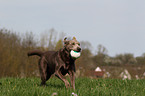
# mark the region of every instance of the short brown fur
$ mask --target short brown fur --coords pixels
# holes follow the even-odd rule
[[[72,58],[70,55],[70,51],[72,50],[80,52],[81,51],[80,44],[76,39],[75,37],[71,40],[66,40],[67,38],[64,39],[64,47],[61,49],[57,51],[49,51],[43,52],[39,50],[30,51],[28,52],[28,56],[36,55],[40,57],[39,61],[38,63],[40,72],[41,80],[41,85],[45,85],[47,80],[51,77],[52,74],[54,74],[65,83],[66,88],[70,87],[70,85],[66,78],[65,77],[66,74],[68,73],[70,77],[71,83],[72,88],[75,89],[75,60],[77,59]]]

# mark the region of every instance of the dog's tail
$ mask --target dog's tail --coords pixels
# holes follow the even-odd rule
[[[30,51],[26,54],[29,56],[36,55],[41,57],[43,53],[42,51],[38,50],[32,50],[34,51]]]

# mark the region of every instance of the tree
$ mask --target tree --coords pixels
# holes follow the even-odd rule
[[[136,57],[137,63],[139,65],[145,65],[145,53],[143,53],[142,56],[138,57]]]
[[[23,48],[32,48],[36,46],[36,44],[33,33],[31,32],[27,32],[23,37],[22,44]]]
[[[56,43],[55,50],[58,50],[63,47],[63,43],[62,40],[60,40]]]
[[[82,41],[80,42],[82,50],[85,49],[91,50],[92,48],[91,43],[87,41]]]
[[[56,32],[53,28],[49,30],[49,37],[48,41],[49,39],[48,43],[49,41],[48,46],[48,50],[55,50],[56,41],[57,35],[56,36]]]
[[[107,50],[103,45],[99,44],[97,48],[98,48],[97,51],[97,55],[107,55],[108,51]]]
[[[127,54],[122,54],[116,55],[115,59],[118,60],[122,61],[121,62],[121,64],[136,64],[137,62],[138,61],[134,58],[133,54],[125,53]]]
[[[89,43],[90,47],[92,45],[88,42],[83,42],[83,45],[81,42],[81,46],[82,46],[84,47],[80,47],[82,48],[82,50],[80,58],[76,61],[77,65],[76,65],[78,68],[89,69],[93,67],[92,58],[93,56],[90,50],[91,49],[87,49],[89,48],[84,46],[89,46],[88,45]]]
[[[108,56],[107,53],[108,52],[106,48],[102,45],[100,45],[102,44],[98,45],[97,50],[97,56],[96,54],[93,58],[93,61],[96,66],[101,65],[102,65],[106,64],[105,59],[106,56]]]

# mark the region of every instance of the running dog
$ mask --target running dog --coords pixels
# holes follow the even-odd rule
[[[36,55],[40,57],[39,61],[38,63],[40,72],[41,80],[41,85],[45,85],[47,80],[51,77],[52,74],[55,74],[55,76],[62,80],[65,84],[66,88],[69,88],[70,86],[69,82],[68,81],[65,77],[66,74],[68,73],[70,77],[71,82],[71,86],[75,91],[75,62],[76,58],[73,58],[70,54],[71,50],[78,52],[82,51],[81,50],[80,44],[76,39],[74,36],[72,40],[66,40],[67,38],[64,39],[64,47],[57,51],[47,51],[43,52],[39,50],[30,51],[28,52],[28,56]]]

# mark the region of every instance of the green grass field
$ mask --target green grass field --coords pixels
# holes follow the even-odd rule
[[[74,92],[78,96],[145,96],[145,80],[127,80],[109,79],[97,79],[81,78],[77,78],[76,81],[76,90],[74,91],[71,89],[66,89],[63,82],[60,80],[56,78],[51,78],[47,83],[48,86],[42,87],[44,86],[39,86],[40,84],[40,78],[1,78],[0,81],[0,96],[50,96],[54,93],[57,93],[57,96],[72,96],[70,95]]]

